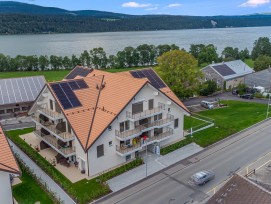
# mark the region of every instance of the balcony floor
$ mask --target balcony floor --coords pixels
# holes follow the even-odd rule
[[[70,165],[72,166],[68,167],[58,164],[56,164],[55,168],[57,169],[66,177],[73,183],[74,183],[83,179],[88,178],[86,174],[81,174],[80,170],[72,164]],[[39,149],[40,147],[40,145],[39,145],[42,140],[39,138],[33,133],[28,133],[30,134],[21,135],[20,137],[33,148],[38,145]],[[53,149],[52,148],[49,148],[42,150],[38,153],[49,162],[53,160],[58,153]]]

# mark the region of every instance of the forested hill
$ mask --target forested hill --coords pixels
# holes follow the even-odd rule
[[[108,12],[91,10],[75,11],[70,11],[58,8],[44,7],[28,4],[9,1],[0,1],[0,34],[17,34],[40,33],[69,33],[92,32],[130,31],[163,30],[186,29],[216,28],[235,27],[246,27],[267,26],[271,26],[271,14],[267,14],[263,15],[259,14],[240,16],[207,16],[203,17],[199,16],[183,16],[161,15],[131,15]]]

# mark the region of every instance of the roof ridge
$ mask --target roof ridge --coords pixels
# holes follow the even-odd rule
[[[6,167],[11,170],[12,170],[12,172],[20,173],[18,172],[19,171],[11,167],[0,162],[0,166],[2,166],[1,165]],[[1,171],[1,167],[0,167],[0,171]]]
[[[102,89],[102,85],[104,80],[104,74],[103,77],[101,81],[100,88],[99,86],[99,91],[95,107],[94,108],[94,114],[93,112],[92,120],[90,126],[88,137],[86,142],[84,150],[85,148],[85,151],[88,147],[88,144],[90,137],[92,129],[92,128],[94,121],[96,113],[96,111],[98,106],[100,94]]]

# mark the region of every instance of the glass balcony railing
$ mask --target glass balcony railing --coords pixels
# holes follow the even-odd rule
[[[138,113],[133,114],[132,112],[126,111],[126,117],[134,120],[138,120],[142,118],[147,117],[151,115],[152,115],[162,112],[165,108],[166,107],[161,105],[157,107],[150,110],[146,110]]]
[[[140,125],[134,129],[121,132],[119,130],[115,130],[115,132],[116,136],[122,139],[124,139],[131,136],[137,136],[141,134],[145,131],[155,128],[158,128],[164,125],[172,122],[173,120],[174,122],[174,116],[169,114],[168,113],[167,118],[151,122],[151,123],[144,124]]]
[[[122,155],[123,156],[130,154],[141,149],[145,146],[151,144],[155,142],[159,142],[168,137],[172,135],[173,135],[173,129],[169,128],[165,128],[167,129],[163,132],[159,134],[152,135],[148,138],[147,142],[145,142],[142,140],[141,139],[138,143],[134,144],[125,145],[123,144],[120,146],[116,146],[116,151]]]
[[[64,118],[64,115],[60,113],[53,111],[45,107],[39,107],[38,110],[44,114],[51,117],[51,118],[56,119],[60,119]]]
[[[50,135],[46,135],[40,131],[39,130],[35,130],[37,131],[34,131],[35,135],[42,139],[45,142],[55,150],[64,156],[70,156],[75,154],[75,148],[73,147],[64,147],[59,145],[56,138],[54,136]]]

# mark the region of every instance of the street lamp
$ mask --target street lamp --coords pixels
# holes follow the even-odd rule
[[[143,139],[146,144],[146,157],[145,161],[146,165],[146,178],[148,173],[147,172],[147,155],[148,157],[147,151],[147,147],[148,137],[147,136],[143,136]]]

